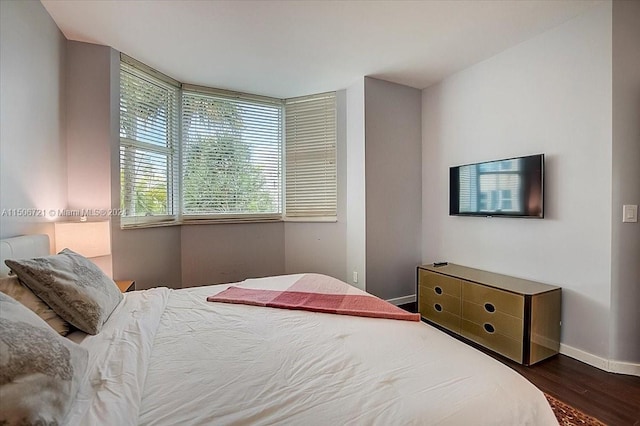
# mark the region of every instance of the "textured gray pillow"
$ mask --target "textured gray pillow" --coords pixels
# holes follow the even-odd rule
[[[17,276],[11,276],[4,278],[0,278],[0,292],[4,293],[24,305],[35,313],[57,332],[63,336],[69,333],[69,323],[56,314],[46,303],[39,298],[27,287],[20,282]]]
[[[15,272],[19,279],[26,285],[61,317],[77,328],[89,334],[97,334],[123,297],[115,282],[105,275],[94,263],[82,256],[68,249],[64,249],[57,255],[21,260],[5,260],[6,265]]]
[[[3,293],[0,293],[0,424],[18,425],[55,424],[62,424],[74,400],[87,367],[88,353],[86,349],[59,335],[31,310]]]

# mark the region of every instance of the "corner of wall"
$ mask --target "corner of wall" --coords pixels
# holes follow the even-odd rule
[[[637,305],[640,295],[640,223],[622,223],[622,205],[627,204],[640,204],[640,134],[638,119],[640,115],[640,47],[640,2],[614,1],[612,7],[612,72],[613,88],[612,149],[611,246],[611,301],[610,352],[613,359],[640,363],[640,334],[637,329],[640,322],[640,311]]]
[[[346,210],[346,219],[347,223],[346,232],[346,277],[351,278],[355,271],[358,275],[358,282],[348,281],[362,290],[366,290],[366,237],[365,228],[366,224],[365,203],[365,103],[364,95],[365,80],[363,76],[346,89],[346,153],[347,159],[346,172],[346,195],[349,201]]]

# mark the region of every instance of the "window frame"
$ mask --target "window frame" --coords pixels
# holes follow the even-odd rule
[[[167,115],[166,137],[167,141],[165,146],[127,137],[119,136],[118,170],[120,186],[120,204],[124,213],[120,218],[121,228],[151,227],[172,225],[179,222],[179,213],[177,209],[177,202],[180,198],[180,184],[176,179],[176,171],[179,166],[178,161],[180,154],[180,128],[179,123],[171,123],[170,116],[179,117],[180,109],[180,83],[126,55],[121,54],[120,68],[119,127],[122,122],[122,73],[126,72],[140,79],[169,91],[175,90],[169,100]],[[166,157],[166,214],[149,214],[138,216],[130,216],[126,214],[129,208],[124,203],[122,182],[127,171],[123,169],[123,162],[126,162],[127,150],[137,151]],[[135,157],[128,167],[136,168]]]
[[[277,127],[278,131],[277,163],[278,187],[276,192],[277,198],[277,212],[249,213],[232,213],[228,214],[218,213],[201,213],[195,214],[186,212],[184,188],[184,159],[182,155],[180,161],[181,166],[180,185],[183,191],[180,205],[181,221],[186,224],[201,223],[236,223],[278,221],[282,221],[282,185],[284,173],[282,156],[284,141],[282,137],[282,130],[284,110],[282,100],[274,98],[229,91],[193,85],[183,84],[182,91],[182,105],[184,105],[184,96],[194,95],[216,99],[243,102],[253,105],[276,107],[278,111]],[[181,123],[181,129],[184,130],[184,122],[185,112],[182,110]],[[181,148],[185,149],[186,141],[184,135],[180,142]]]

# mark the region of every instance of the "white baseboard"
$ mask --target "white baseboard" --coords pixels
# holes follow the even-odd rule
[[[640,364],[616,361],[610,361],[609,364],[610,372],[621,374],[631,375],[640,377]]]
[[[617,361],[611,360],[597,356],[573,347],[564,344],[560,344],[560,353],[605,371],[614,373],[640,376],[640,364]]]
[[[416,295],[414,294],[410,295],[391,299],[385,300],[388,302],[397,306],[405,304],[410,303],[416,302]]]

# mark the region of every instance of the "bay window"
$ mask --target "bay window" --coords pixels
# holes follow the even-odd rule
[[[122,54],[120,76],[120,166],[122,227],[156,226],[186,223],[285,220],[335,220],[337,192],[336,159],[336,112],[334,92],[285,100],[182,84]]]

